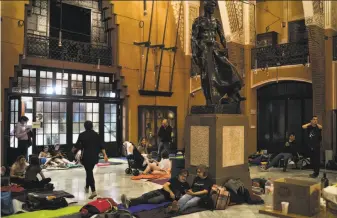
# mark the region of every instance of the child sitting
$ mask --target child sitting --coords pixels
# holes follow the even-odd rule
[[[143,174],[147,174],[151,172],[151,170],[153,174],[169,174],[171,170],[171,162],[169,159],[169,155],[167,151],[163,151],[161,155],[161,160],[160,162],[154,161],[153,163],[149,163],[145,170],[144,170]]]

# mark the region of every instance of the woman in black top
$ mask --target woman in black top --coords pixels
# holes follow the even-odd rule
[[[90,186],[92,193],[89,199],[92,199],[97,196],[95,186],[95,182],[94,178],[93,173],[94,166],[98,163],[100,150],[103,153],[105,162],[108,162],[108,158],[104,149],[103,144],[98,133],[93,130],[93,124],[91,121],[87,121],[84,123],[85,131],[80,133],[77,141],[74,149],[72,150],[80,149],[82,152],[81,162],[85,168],[86,174],[86,181],[85,192],[88,193],[89,191],[89,186]]]

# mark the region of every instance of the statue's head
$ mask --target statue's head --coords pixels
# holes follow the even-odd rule
[[[208,13],[213,14],[215,9],[217,5],[217,0],[204,0],[204,7],[205,13]]]

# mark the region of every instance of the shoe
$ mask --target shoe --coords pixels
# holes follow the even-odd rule
[[[129,208],[130,202],[130,201],[124,193],[122,196],[121,194],[121,198],[122,204],[127,210]]]
[[[283,172],[286,172],[287,169],[285,168],[283,168]]]
[[[87,195],[89,192],[89,188],[85,187],[84,190]]]
[[[91,192],[93,193],[89,196],[89,199],[94,199],[97,195],[96,191],[95,192]]]
[[[312,173],[314,174],[310,174],[309,177],[313,178],[317,178],[318,176],[318,174]]]

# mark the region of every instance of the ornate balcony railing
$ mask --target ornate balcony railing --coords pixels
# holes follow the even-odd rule
[[[109,66],[112,65],[112,51],[111,47],[107,46],[98,45],[76,41],[69,40],[63,39],[59,46],[59,39],[57,38],[41,36],[30,34],[28,33],[26,41],[26,55],[29,56],[45,58],[65,61],[85,63],[88,64],[96,64],[105,65]]]
[[[275,46],[271,46],[256,48],[252,49],[252,61],[251,68],[254,69],[255,67],[260,68],[272,67],[277,66],[293,65],[300,64],[306,64],[308,61],[309,51],[308,42],[306,41],[304,42],[289,43],[283,44],[279,44]]]
[[[334,36],[333,39],[333,60],[336,61],[337,61],[337,36]]]

